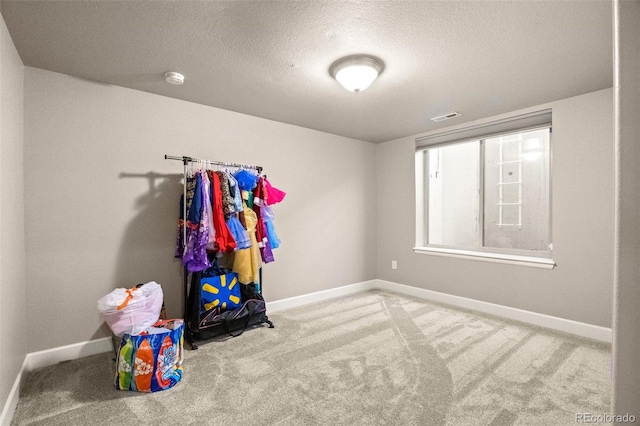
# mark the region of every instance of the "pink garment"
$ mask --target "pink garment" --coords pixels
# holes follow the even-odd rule
[[[266,192],[266,199],[265,201],[266,205],[272,205],[282,201],[285,197],[286,193],[272,186],[265,176],[265,178],[263,178],[264,192]]]

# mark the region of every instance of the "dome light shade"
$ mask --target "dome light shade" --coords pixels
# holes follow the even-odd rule
[[[384,63],[378,58],[368,55],[353,55],[339,59],[332,64],[329,70],[330,74],[347,90],[357,93],[368,88],[384,69]]]

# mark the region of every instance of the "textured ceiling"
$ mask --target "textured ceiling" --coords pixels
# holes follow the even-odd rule
[[[380,142],[606,88],[613,86],[612,47],[612,7],[610,1],[160,1],[1,1],[1,11],[20,55],[26,65],[203,104],[373,142]],[[357,94],[345,91],[327,72],[330,64],[341,56],[364,52],[380,57],[387,65],[381,77],[367,90]],[[163,81],[165,71],[177,71],[185,75],[184,86],[172,86]],[[429,118],[458,110],[463,116],[443,123],[433,123]]]

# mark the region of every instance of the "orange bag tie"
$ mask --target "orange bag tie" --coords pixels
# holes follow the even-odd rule
[[[120,310],[126,307],[130,301],[133,297],[133,291],[137,290],[138,288],[136,287],[132,287],[134,288],[128,289],[126,290],[127,296],[123,302],[121,304],[117,306],[117,310]]]
[[[152,327],[161,328],[166,328],[172,330],[176,328],[175,323],[176,319],[167,319],[165,320],[159,320],[155,323],[154,323]]]

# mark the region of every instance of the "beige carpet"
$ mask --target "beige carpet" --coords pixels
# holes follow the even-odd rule
[[[115,369],[111,354],[102,354],[29,372],[12,425],[361,425],[575,425],[577,413],[609,414],[610,398],[610,350],[608,345],[390,293],[374,291],[269,315],[277,327],[253,329],[237,338],[200,344],[198,351],[185,351],[184,379],[170,390],[151,394],[115,391],[112,383]]]

